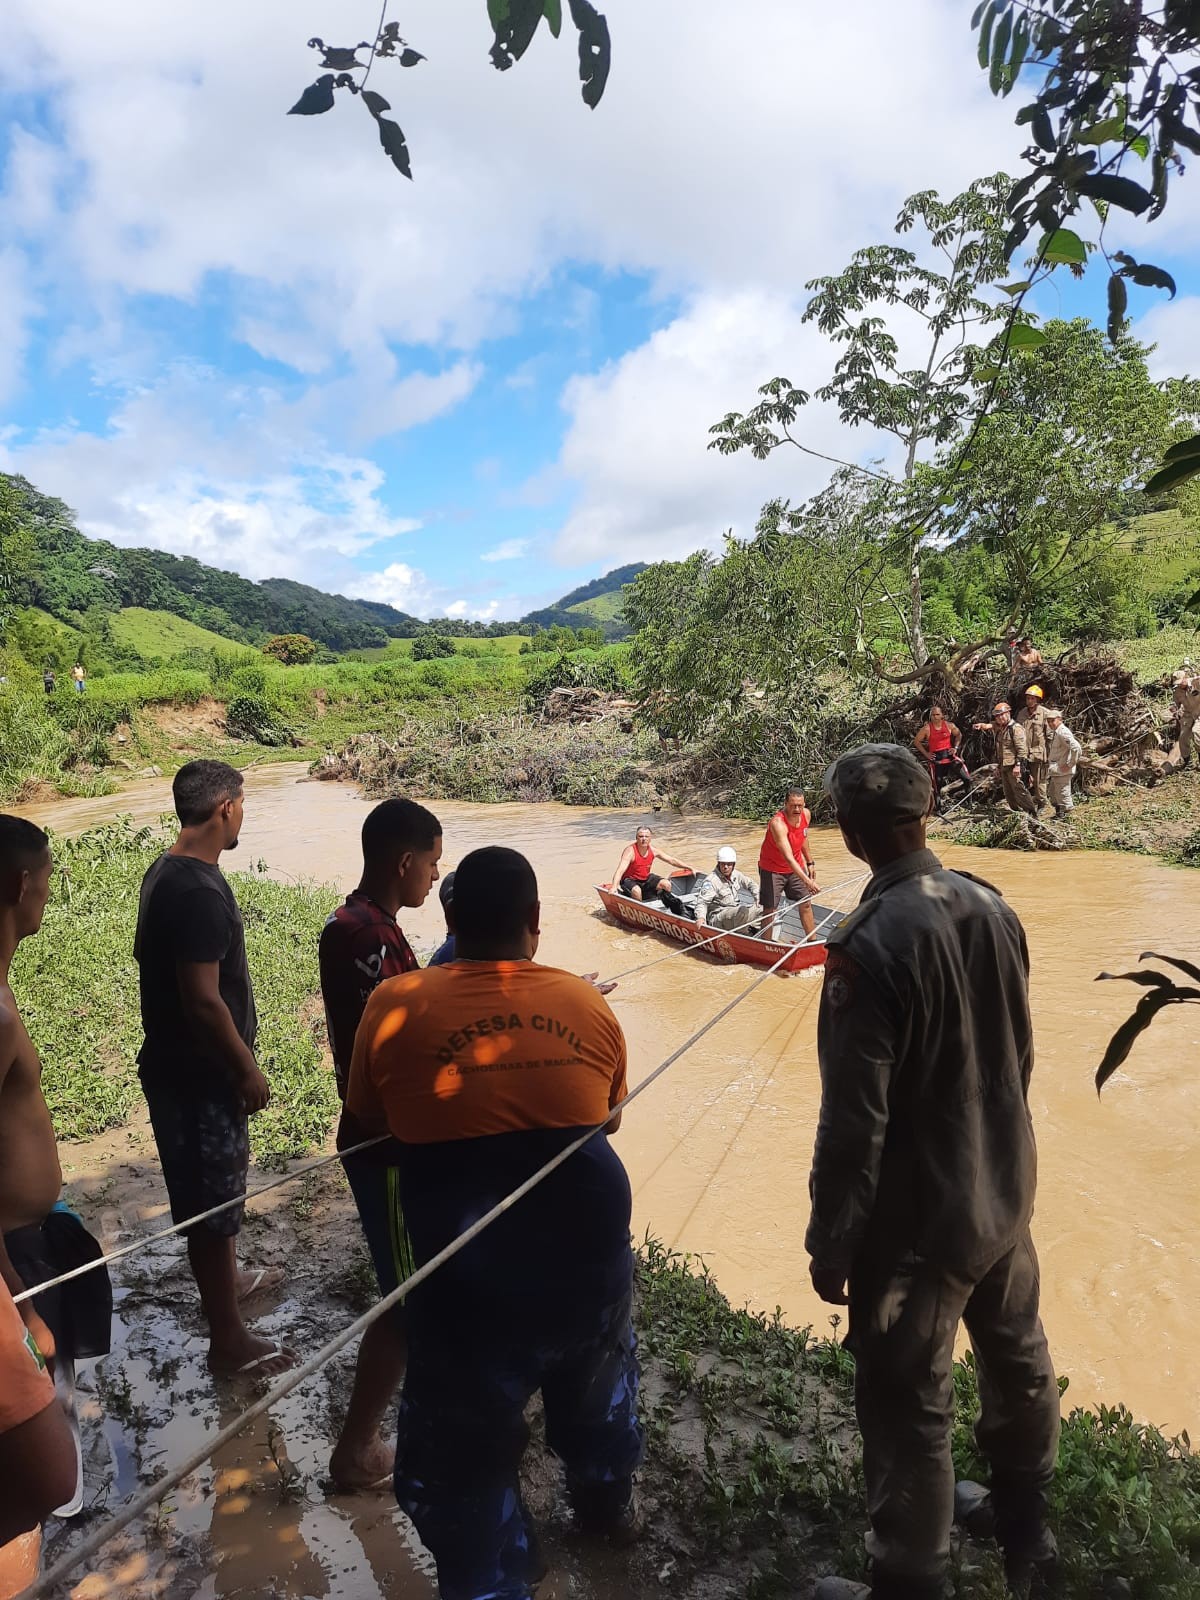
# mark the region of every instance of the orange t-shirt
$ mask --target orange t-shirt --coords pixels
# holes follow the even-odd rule
[[[357,1032],[346,1099],[350,1112],[368,1128],[386,1128],[403,1143],[425,1144],[536,1129],[574,1128],[598,1124],[626,1096],[626,1045],[619,1023],[598,991],[578,976],[528,961],[469,962],[461,960],[387,979],[372,993]]]
[[[5,1285],[0,1284],[0,1433],[10,1431],[40,1414],[55,1398],[53,1382],[38,1347],[26,1328],[11,1294]]]

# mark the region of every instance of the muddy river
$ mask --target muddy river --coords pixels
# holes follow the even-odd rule
[[[1042,1167],[1035,1233],[1041,1256],[1045,1319],[1058,1369],[1071,1377],[1068,1403],[1125,1402],[1139,1418],[1195,1431],[1198,1418],[1200,1283],[1196,1146],[1200,1136],[1200,1013],[1184,1007],[1165,1013],[1099,1102],[1091,1078],[1109,1036],[1138,995],[1132,986],[1094,984],[1100,970],[1127,970],[1148,947],[1200,959],[1192,876],[1131,857],[1079,853],[1062,857],[945,848],[943,859],[994,881],[1021,917],[1029,935],[1038,1055],[1031,1094]],[[617,1141],[634,1183],[636,1228],[705,1258],[728,1297],[824,1329],[828,1313],[809,1290],[802,1241],[807,1215],[807,1173],[819,1096],[815,1041],[820,978],[772,978],[663,1077],[627,1116]],[[506,843],[527,852],[538,870],[544,907],[541,958],[574,970],[614,974],[666,951],[654,937],[617,928],[600,913],[592,885],[609,877],[640,815],[554,806],[441,804],[447,865],[480,843]],[[354,885],[363,802],[349,787],[303,781],[295,768],[250,770],[242,847],[228,864],[264,860],[272,872]],[[684,954],[623,980],[611,1001],[630,1041],[631,1083],[642,1077],[754,977],[748,971]],[[670,855],[707,866],[719,843],[732,842],[752,873],[761,830],[743,823],[671,816],[650,819]],[[167,785],[156,781],[107,800],[56,803],[25,812],[66,832],[126,812],[150,821],[170,805]],[[834,831],[818,830],[813,843],[823,884],[835,884],[859,870]],[[433,898],[404,924],[416,947],[431,950],[442,934],[440,911]],[[286,1593],[375,1593],[329,1583]],[[390,1591],[417,1596],[432,1592],[414,1572],[416,1587]],[[204,1593],[251,1593],[236,1582]],[[331,1571],[310,1538],[314,1562]]]

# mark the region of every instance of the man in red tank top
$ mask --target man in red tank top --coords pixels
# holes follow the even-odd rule
[[[962,734],[958,727],[946,717],[942,707],[936,704],[931,707],[929,721],[916,733],[914,745],[930,767],[937,799],[940,805],[942,785],[960,780],[969,786],[971,781],[970,773],[961,757]]]
[[[694,868],[675,860],[660,850],[657,855],[652,845],[651,829],[644,826],[636,830],[634,842],[625,847],[612,881],[624,895],[637,900],[649,900],[671,894],[671,878],[652,871],[656,859],[674,868],[681,874],[694,874]]]
[[[770,821],[759,854],[760,892],[759,899],[765,913],[780,907],[780,915],[764,923],[761,938],[776,937],[782,917],[782,899],[799,902],[799,914],[806,934],[811,935],[815,928],[811,899],[819,890],[814,861],[808,845],[808,830],[811,819],[802,788],[795,786],[788,790],[784,806]]]

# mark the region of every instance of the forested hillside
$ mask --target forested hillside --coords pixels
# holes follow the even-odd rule
[[[608,638],[624,637],[630,631],[623,614],[624,589],[645,569],[647,563],[633,562],[615,569],[571,591],[552,605],[530,613],[522,619],[521,626],[526,629],[547,628],[554,626],[577,627],[591,625],[601,626]]]
[[[167,612],[236,642],[255,645],[271,634],[304,633],[334,651],[383,645],[388,637],[418,634],[425,625],[416,618],[383,604],[328,594],[300,583],[278,579],[258,583],[189,558],[143,548],[124,548],[85,537],[76,527],[73,515],[64,502],[41,493],[23,478],[0,474],[4,522],[0,555],[4,571],[6,604],[16,607],[34,607],[71,626],[88,631],[88,620],[130,606]]]

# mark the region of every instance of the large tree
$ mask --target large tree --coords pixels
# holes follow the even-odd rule
[[[746,413],[731,412],[713,427],[713,447],[727,454],[748,448],[761,460],[784,443],[816,455],[794,429],[798,416],[812,398],[833,403],[846,426],[867,428],[897,441],[900,455],[893,473],[879,467],[851,467],[862,476],[901,487],[913,484],[923,457],[957,437],[977,400],[977,376],[996,325],[1009,317],[1009,307],[987,292],[1006,272],[1004,203],[1011,183],[1003,173],[978,181],[948,202],[929,190],[908,198],[897,217],[895,232],[906,237],[919,230],[911,245],[879,244],[858,249],[842,272],[813,280],[803,320],[815,322],[840,351],[831,376],[810,392],[779,376],[761,387],[759,402]],[[907,640],[914,667],[922,668],[929,658],[922,620],[921,550],[929,535],[926,518],[916,515],[908,525],[904,557],[908,570]],[[1041,337],[1020,313],[1006,330],[1004,349],[1035,345]],[[910,498],[898,492],[893,498],[897,507]]]

